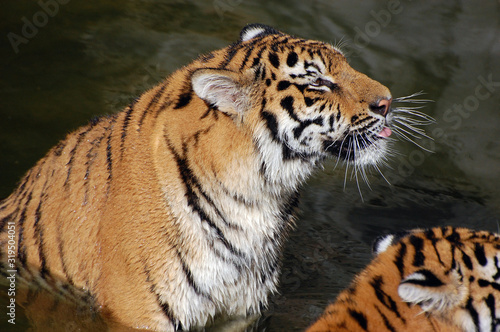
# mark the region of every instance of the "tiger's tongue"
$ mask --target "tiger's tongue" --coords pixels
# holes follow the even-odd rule
[[[381,137],[389,137],[392,133],[391,129],[387,127],[385,127],[377,134]]]

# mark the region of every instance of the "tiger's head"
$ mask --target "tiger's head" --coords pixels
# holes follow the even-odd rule
[[[406,303],[417,306],[429,316],[443,319],[447,325],[455,324],[460,331],[497,331],[500,326],[500,321],[498,321],[500,292],[498,285],[500,274],[499,260],[500,256],[500,236],[494,233],[447,226],[428,229],[417,229],[380,237],[375,241],[373,248],[382,269],[388,277],[392,268],[394,279],[385,278],[385,283],[396,289],[399,296]]]
[[[254,134],[254,140],[261,150],[267,150],[267,154],[286,160],[318,161],[331,155],[360,166],[375,164],[384,159],[388,151],[387,139],[391,134],[388,124],[390,118],[392,97],[388,88],[350,67],[341,51],[324,42],[300,39],[283,33],[265,25],[253,24],[245,27],[241,32],[239,41],[225,49],[223,59],[215,68],[209,60],[211,68],[199,68],[191,76],[193,91],[208,104],[234,118],[240,125],[248,127]],[[201,58],[200,63],[208,60]]]

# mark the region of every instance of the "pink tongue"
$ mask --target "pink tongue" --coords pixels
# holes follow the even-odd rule
[[[377,134],[381,137],[389,137],[392,133],[391,129],[387,127],[384,127],[381,132],[380,132]]]

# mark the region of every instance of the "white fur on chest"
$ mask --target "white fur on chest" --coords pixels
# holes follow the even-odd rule
[[[180,273],[176,276],[176,280],[165,280],[162,286],[165,298],[169,300],[170,305],[185,328],[203,325],[216,315],[245,315],[251,313],[258,313],[262,307],[266,305],[269,293],[276,290],[279,272],[279,258],[281,254],[281,243],[285,235],[284,228],[288,227],[286,199],[291,199],[295,194],[298,180],[282,182],[282,186],[266,182],[259,170],[262,162],[257,158],[240,167],[238,178],[228,181],[206,184],[197,189],[197,206],[193,207],[183,191],[173,190],[166,185],[164,191],[176,220],[176,224],[185,244],[181,249],[183,258],[190,271],[193,282],[198,287],[198,291],[186,281],[186,277]],[[296,161],[297,165],[292,165],[293,161],[287,167],[304,172],[303,162]],[[287,168],[274,170],[286,179],[290,180]]]

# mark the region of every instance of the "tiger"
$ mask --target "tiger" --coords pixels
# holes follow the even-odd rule
[[[381,236],[374,242],[373,250],[376,257],[354,280],[351,286],[339,294],[335,302],[327,306],[324,312],[316,322],[305,331],[309,332],[330,331],[435,331],[493,332],[500,330],[500,236],[494,233],[447,226],[427,229],[418,229]]]
[[[262,24],[249,24],[241,30],[239,39],[225,48],[201,55],[191,63],[179,69],[117,113],[94,118],[86,125],[67,135],[27,172],[11,195],[0,203],[0,239],[4,271],[17,271],[16,278],[73,287],[83,291],[108,319],[129,327],[161,331],[185,330],[204,326],[219,317],[245,317],[259,314],[267,306],[268,296],[277,290],[284,241],[295,224],[299,192],[306,179],[330,157],[355,165],[358,169],[383,162],[389,154],[393,119],[392,97],[388,87],[351,68],[341,50],[328,43],[295,37]]]

